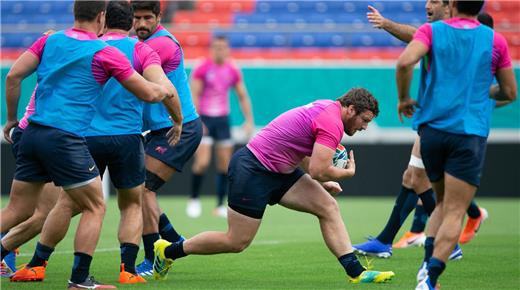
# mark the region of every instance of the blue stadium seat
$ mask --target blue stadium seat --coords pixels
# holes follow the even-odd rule
[[[38,38],[42,36],[42,34],[40,33],[2,33],[1,42],[1,46],[4,48],[27,48],[31,46]]]

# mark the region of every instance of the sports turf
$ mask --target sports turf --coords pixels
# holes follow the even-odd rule
[[[397,249],[390,260],[373,259],[374,269],[391,270],[397,274],[389,283],[378,285],[350,284],[336,259],[328,251],[322,240],[317,219],[309,215],[288,210],[280,206],[269,208],[254,242],[245,252],[238,254],[227,254],[212,256],[191,256],[176,262],[166,281],[150,281],[145,285],[117,286],[121,289],[346,289],[413,289],[415,285],[415,274],[423,253],[422,248]],[[443,289],[518,289],[520,282],[520,199],[482,199],[477,201],[489,211],[490,216],[475,239],[470,244],[463,245],[464,259],[447,264],[447,270],[440,280]],[[393,200],[389,198],[347,198],[339,198],[343,216],[354,243],[363,242],[366,235],[376,235],[383,225],[393,205]],[[90,273],[103,282],[117,284],[119,257],[119,252],[116,232],[119,216],[114,198],[109,203],[102,234]],[[57,248],[48,265],[45,282],[41,283],[11,283],[2,278],[1,289],[65,289],[72,265],[72,241],[77,217],[66,238]],[[203,216],[198,219],[189,219],[185,214],[185,198],[161,198],[160,202],[172,221],[182,234],[189,237],[203,230],[226,230],[226,220],[210,215],[215,199],[203,199]],[[17,263],[24,263],[29,260],[36,241],[32,241],[22,247]],[[410,226],[407,222],[401,233]],[[143,256],[141,250],[138,261]]]

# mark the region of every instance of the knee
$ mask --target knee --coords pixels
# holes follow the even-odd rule
[[[195,162],[192,168],[193,173],[198,174],[203,174],[207,170],[209,166],[209,162],[203,161],[199,161]]]
[[[431,185],[425,171],[423,170],[418,169],[413,171],[411,178],[411,186],[417,193],[421,193],[425,191],[429,188],[431,188]]]
[[[30,223],[30,227],[38,230],[41,231],[45,222],[47,215],[46,215],[37,211],[36,211],[34,215],[28,220]]]
[[[408,167],[404,172],[402,178],[402,183],[405,187],[410,188],[412,188],[412,173],[410,169],[410,167]]]
[[[5,212],[3,211],[11,212],[12,215],[16,216],[16,220],[23,221],[29,219],[33,214],[35,210],[35,208],[34,207],[29,205],[29,204],[24,205],[20,203],[15,203],[10,201],[7,205],[2,211]]]
[[[216,168],[218,173],[227,174],[228,170],[228,164],[217,164],[217,168]]]
[[[316,215],[320,218],[324,218],[334,216],[338,214],[339,212],[339,206],[336,200],[330,196],[328,196],[328,198],[323,202],[322,202],[318,205],[318,209],[316,213]]]
[[[446,202],[447,203],[442,203],[443,210],[443,214],[444,218],[449,218],[449,217],[457,219],[463,219],[466,213],[467,207],[459,206],[452,203]]]
[[[94,201],[85,206],[82,210],[83,214],[85,212],[89,212],[97,216],[104,216],[106,211],[106,207],[104,202]],[[72,207],[68,209],[72,212],[74,212],[74,207]]]
[[[231,241],[230,245],[229,250],[231,253],[239,253],[243,251],[250,245],[251,241],[247,239],[237,239],[239,240]]]

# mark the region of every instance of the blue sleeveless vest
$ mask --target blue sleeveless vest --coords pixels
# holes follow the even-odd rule
[[[96,99],[101,95],[102,87],[95,79],[92,73],[92,61],[95,53],[105,48],[107,44],[100,40],[79,40],[66,36],[63,30],[48,37],[37,71],[37,78],[38,86],[35,96],[35,112],[28,121],[51,127],[57,128],[82,137],[88,128],[94,116]]]
[[[492,107],[489,98],[489,89],[494,77],[491,72],[493,39],[494,31],[483,25],[470,29],[455,28],[441,21],[432,23],[432,51],[431,65],[429,71],[422,69],[417,108],[413,120],[413,128],[417,130],[421,125],[426,124],[431,127],[439,130],[455,134],[474,135],[485,137],[489,135],[490,118]]]
[[[142,120],[143,102],[136,97],[127,90],[113,77],[108,80],[103,89],[102,97],[98,98],[96,105],[96,113],[89,129],[85,136],[101,136],[112,135],[135,134],[140,134],[142,127]],[[119,49],[130,61],[133,66],[134,62],[133,56],[135,47],[138,40],[133,38],[126,37],[118,40],[106,40],[106,43]]]
[[[173,71],[166,74],[169,79],[175,87],[179,95],[183,117],[183,124],[197,119],[199,116],[196,111],[195,107],[193,103],[188,78],[184,66],[184,54],[182,53],[181,61],[178,67]],[[168,112],[162,103],[154,103],[156,104],[145,103],[143,109],[143,131],[150,130],[157,130],[172,126],[172,122],[170,121]],[[180,45],[176,38],[166,30],[163,29],[158,31],[147,39],[145,42],[158,37],[167,36],[180,46]]]

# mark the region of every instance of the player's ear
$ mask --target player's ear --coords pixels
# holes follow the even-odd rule
[[[356,111],[354,105],[349,105],[347,108],[347,117],[350,118],[355,116],[356,115]]]

